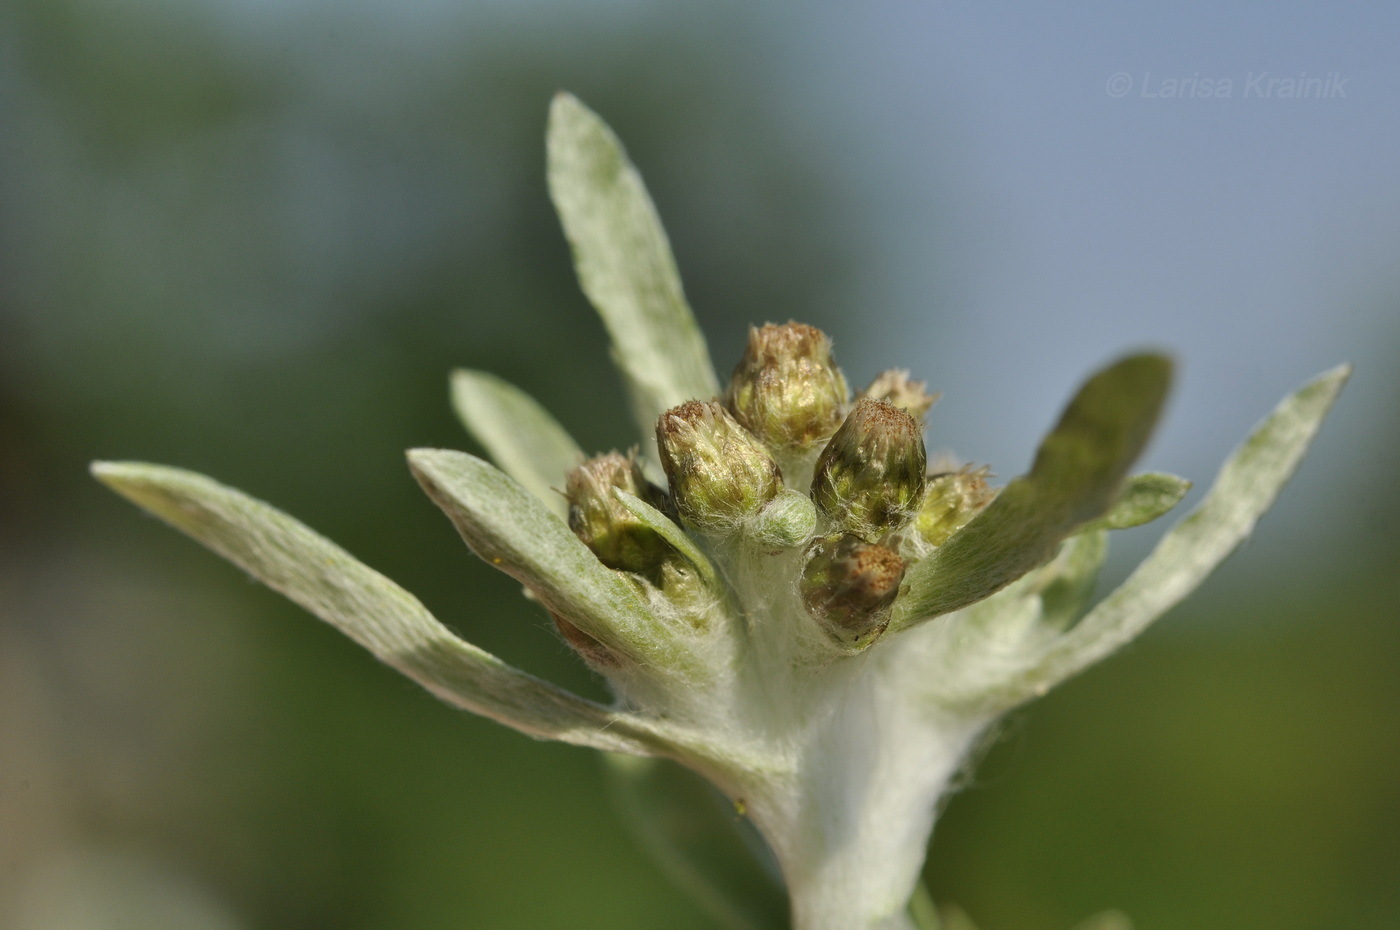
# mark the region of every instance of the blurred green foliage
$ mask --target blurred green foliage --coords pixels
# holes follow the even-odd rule
[[[468,639],[534,672],[595,696],[601,691],[509,581],[474,561],[406,473],[399,450],[414,445],[468,446],[446,405],[446,372],[459,365],[488,369],[531,390],[590,449],[630,444],[621,389],[607,365],[604,335],[579,293],[543,184],[543,116],[552,91],[566,86],[601,111],[628,141],[665,218],[692,298],[722,370],[738,358],[745,323],[801,317],[851,345],[873,329],[841,304],[855,243],[841,225],[845,198],[773,107],[760,33],[738,10],[591,24],[576,12],[548,22],[472,10],[393,28],[367,8],[290,7],[279,12],[200,4],[11,0],[0,9],[0,725],[0,919],[24,930],[55,926],[45,909],[79,882],[54,864],[81,852],[146,863],[243,926],[264,928],[705,927],[705,922],[623,836],[590,753],[531,741],[443,707],[295,609],[95,486],[84,472],[90,458],[139,458],[199,469],[286,508],[409,588]],[[1112,905],[1134,914],[1140,929],[1390,927],[1400,922],[1400,691],[1393,497],[1371,517],[1391,527],[1365,559],[1204,596],[1130,652],[1064,689],[1003,733],[940,827],[928,873],[938,898],[962,902],[986,930],[1050,930]]]

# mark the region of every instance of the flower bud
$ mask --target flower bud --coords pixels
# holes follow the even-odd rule
[[[924,540],[934,546],[941,545],[987,506],[997,493],[986,484],[988,469],[984,467],[976,470],[967,469],[936,475],[929,478],[922,502],[915,520],[915,527]]]
[[[885,401],[907,412],[917,420],[921,421],[938,398],[937,394],[932,395],[927,392],[925,382],[917,382],[910,380],[909,371],[902,369],[890,369],[878,375],[859,397]]]
[[[845,647],[865,647],[888,626],[891,605],[896,597],[906,567],[904,562],[892,549],[866,542],[851,534],[821,538],[809,548],[809,559],[801,577],[800,592],[806,609],[830,635]]]
[[[819,510],[837,527],[871,542],[905,524],[913,517],[924,492],[926,457],[919,424],[913,416],[882,400],[860,399],[820,455],[812,483],[812,497]]]
[[[728,532],[756,513],[783,490],[781,474],[775,462],[757,439],[737,422],[719,403],[689,401],[662,414],[656,427],[660,455],[677,511],[686,524],[706,532]]]
[[[626,456],[613,452],[587,461],[570,472],[566,479],[566,493],[569,503],[568,524],[574,532],[608,568],[654,576],[670,552],[669,546],[656,531],[646,526],[613,495],[613,488],[620,488],[661,510],[667,509],[664,492],[646,481],[633,455]]]
[[[782,325],[769,324],[759,328],[751,328],[746,352],[731,377],[725,400],[738,422],[773,449],[806,448],[833,435],[841,421],[849,394],[845,378],[832,361],[830,340],[822,331],[810,326],[792,322]]]
[[[817,524],[817,514],[813,504],[806,494],[790,490],[785,490],[762,509],[752,527],[752,536],[762,545],[777,550],[795,548],[804,545],[811,540]]]

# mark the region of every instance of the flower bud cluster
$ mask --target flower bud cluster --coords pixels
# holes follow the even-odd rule
[[[907,564],[893,548],[924,500],[926,460],[921,420],[934,399],[904,371],[885,372],[848,409],[846,380],[833,361],[829,337],[812,327],[790,323],[752,329],[745,356],[737,367],[723,402],[692,399],[663,413],[656,424],[658,451],[671,494],[649,486],[635,460],[615,453],[586,462],[569,475],[570,525],[606,566],[642,576],[665,591],[665,567],[675,550],[651,526],[642,522],[611,492],[616,487],[676,516],[684,526],[703,535],[723,565],[733,562],[726,552],[744,550],[764,556],[796,551],[798,561],[775,563],[798,573],[766,584],[771,591],[796,591],[802,608],[840,650],[864,648],[884,631]],[[801,459],[801,449],[810,449],[805,467],[797,470],[800,489],[784,486],[784,469]]]

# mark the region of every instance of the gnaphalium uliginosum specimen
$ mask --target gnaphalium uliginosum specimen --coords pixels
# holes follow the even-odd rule
[[[644,439],[641,454],[586,457],[560,425],[521,391],[485,373],[458,371],[452,380],[455,407],[497,464],[460,452],[422,448],[407,454],[413,473],[477,555],[519,580],[617,696],[613,706],[600,706],[518,671],[450,633],[411,595],[307,528],[269,506],[197,474],[148,464],[97,463],[96,477],[340,629],[443,699],[531,734],[633,756],[674,760],[707,777],[766,838],[789,894],[792,925],[801,930],[857,930],[927,925],[909,911],[939,800],[974,744],[1002,714],[1110,654],[1184,597],[1246,536],[1298,464],[1348,373],[1333,369],[1283,401],[1227,462],[1213,489],[1116,591],[1088,606],[1110,531],[1155,519],[1179,502],[1188,483],[1171,475],[1127,473],[1148,439],[1167,394],[1172,364],[1158,354],[1131,354],[1090,377],[1040,445],[1029,471],[993,493],[982,471],[966,468],[928,475],[921,433],[932,398],[903,372],[886,372],[854,398],[822,332],[796,323],[757,328],[728,385],[720,385],[682,291],[669,247],[642,182],[610,130],[574,98],[560,94],[550,111],[547,178],[586,294],[604,320]],[[701,856],[676,847],[669,856],[718,914],[735,926],[773,926]],[[644,778],[646,763],[618,768]],[[651,826],[666,841],[663,811]]]

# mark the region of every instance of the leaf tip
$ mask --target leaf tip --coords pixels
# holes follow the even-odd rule
[[[426,447],[409,449],[405,451],[405,457],[411,469],[416,475],[426,470],[431,471],[448,451]]]
[[[560,90],[552,97],[547,120],[546,135],[547,147],[551,147],[568,132],[576,132],[586,124],[601,124],[601,119],[577,97],[566,91]]]
[[[1314,384],[1327,385],[1335,395],[1347,383],[1354,371],[1354,366],[1348,362],[1344,362],[1324,372],[1314,380]]]
[[[149,477],[150,470],[155,467],[137,462],[120,462],[96,460],[89,464],[89,472],[94,478],[118,493],[127,494],[127,489],[138,483],[143,476]]]

